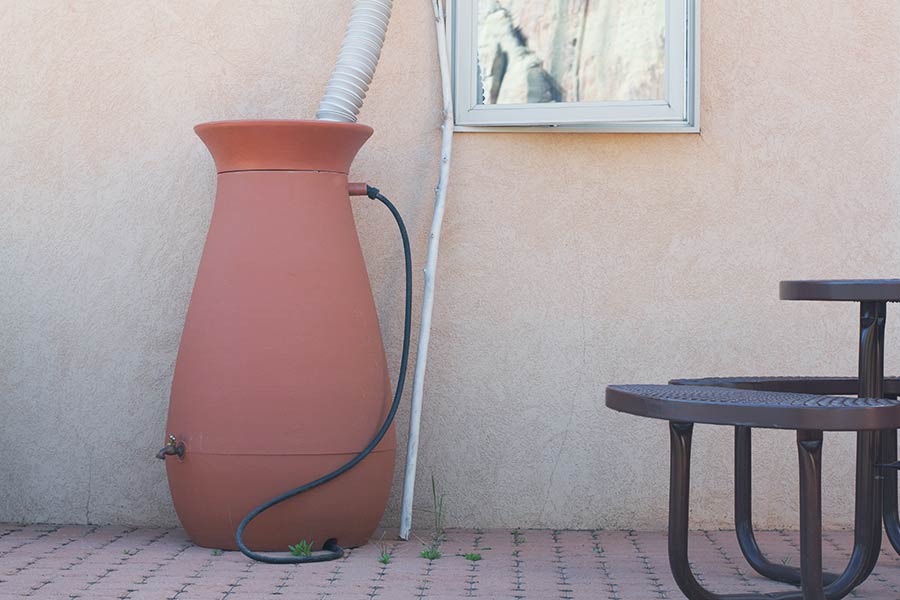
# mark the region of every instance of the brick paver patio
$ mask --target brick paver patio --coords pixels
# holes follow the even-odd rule
[[[390,533],[364,547],[352,550],[340,561],[298,566],[280,566],[255,563],[234,552],[219,553],[192,545],[181,530],[104,526],[0,525],[0,600],[25,597],[41,599],[213,600],[250,600],[280,598],[301,600],[501,598],[513,600],[586,599],[633,600],[680,599],[667,567],[665,535],[657,532],[538,530],[449,530],[441,546],[442,558],[430,561],[419,556],[424,546],[420,541],[397,542]],[[731,531],[711,531],[692,534],[692,557],[705,584],[719,592],[772,591],[783,587],[756,576],[743,562]],[[900,596],[900,559],[886,548],[875,572],[851,597],[873,600],[897,600]],[[772,558],[797,564],[797,537],[795,533],[765,532],[758,539]],[[825,563],[831,569],[843,568],[853,536],[848,532],[827,533]],[[378,561],[383,551],[392,555],[388,565]],[[481,554],[479,562],[465,558],[466,553]]]

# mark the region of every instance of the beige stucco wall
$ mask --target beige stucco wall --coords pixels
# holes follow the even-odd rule
[[[852,373],[855,367],[855,306],[780,303],[777,280],[793,277],[898,276],[900,264],[900,4],[892,0],[849,3],[791,0],[738,2],[707,0],[702,7],[702,135],[458,134],[443,243],[422,437],[418,507],[428,507],[431,473],[445,493],[450,525],[661,528],[666,510],[667,437],[665,424],[615,414],[602,407],[602,388],[609,382],[660,382],[674,376],[726,374]],[[214,198],[214,165],[190,128],[201,120],[312,116],[337,50],[350,2],[316,0],[252,2],[0,1],[0,448],[0,521],[175,523],[162,465],[151,456],[160,445],[177,343]],[[398,1],[381,65],[361,118],[378,130],[355,165],[354,177],[374,182],[396,199],[413,232],[417,265],[422,266],[436,170],[440,116],[430,0]],[[400,323],[400,256],[394,228],[384,210],[360,202],[356,213],[394,368]],[[766,527],[795,524],[795,453],[789,432],[757,437],[757,520]],[[702,426],[695,434],[695,524],[717,526],[730,523],[730,431]],[[826,438],[827,524],[844,525],[850,517],[852,437],[832,434]],[[900,312],[889,313],[887,363],[900,372]],[[397,523],[397,488],[385,523]]]

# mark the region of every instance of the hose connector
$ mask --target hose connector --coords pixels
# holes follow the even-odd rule
[[[380,194],[380,190],[363,182],[348,183],[348,195],[353,196],[367,196],[371,199],[378,199]]]
[[[174,455],[180,458],[184,457],[186,448],[184,442],[178,442],[175,435],[169,434],[166,440],[166,444],[156,455],[156,459],[164,460],[168,456]]]
[[[367,195],[367,191],[369,187],[366,183],[362,182],[352,182],[348,184],[348,196],[363,196]]]

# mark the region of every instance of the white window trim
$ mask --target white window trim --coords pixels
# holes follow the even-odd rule
[[[539,103],[512,105],[486,105],[477,103],[477,0],[451,0],[448,24],[452,45],[455,131],[520,132],[600,132],[695,133],[700,131],[699,116],[699,38],[700,0],[666,0],[666,99],[658,101]]]

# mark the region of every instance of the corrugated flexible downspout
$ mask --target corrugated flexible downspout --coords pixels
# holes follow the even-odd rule
[[[392,0],[354,0],[352,11],[339,56],[324,96],[321,101],[316,117],[320,120],[342,122],[355,122],[374,74],[381,52],[389,22],[392,5]]]

